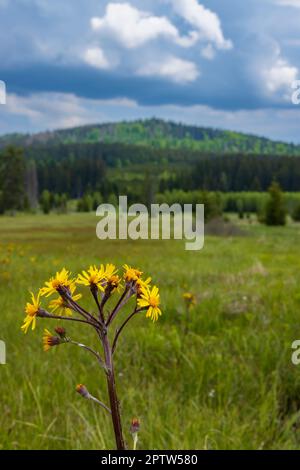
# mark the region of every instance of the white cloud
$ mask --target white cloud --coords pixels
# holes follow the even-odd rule
[[[116,111],[116,117],[118,112],[127,109],[128,111],[133,110],[138,107],[137,103],[133,100],[123,97],[105,100],[95,100],[77,97],[76,95],[68,93],[55,93],[36,93],[26,96],[22,96],[14,94],[8,94],[6,106],[2,107],[0,116],[0,120],[2,132],[9,131],[8,124],[9,116],[16,122],[22,122],[22,126],[27,122],[27,129],[39,130],[65,128],[95,123],[100,121],[107,120],[105,112],[107,109]],[[15,123],[14,130],[19,128]],[[4,122],[1,122],[1,116],[3,116]],[[18,129],[23,130],[24,126]]]
[[[224,37],[220,20],[217,14],[202,5],[196,0],[170,0],[176,13],[182,17],[197,30],[198,39],[211,42],[219,49],[228,49],[232,48],[232,42]]]
[[[156,60],[143,66],[138,69],[138,75],[145,76],[159,76],[181,84],[192,82],[196,80],[200,74],[195,63],[178,58],[174,56],[170,56],[160,61]]]
[[[101,69],[108,69],[110,68],[110,64],[104,53],[102,49],[98,47],[92,47],[87,49],[84,53],[83,57],[85,61],[85,62],[94,67]]]
[[[282,90],[291,89],[291,83],[297,79],[298,71],[297,67],[291,66],[288,62],[283,59],[279,57],[269,68],[264,70],[263,73],[266,82],[265,83],[267,88],[271,93],[275,93]]]
[[[186,36],[180,36],[177,28],[164,16],[159,17],[149,13],[139,10],[128,3],[109,3],[106,8],[105,16],[101,17],[92,17],[91,22],[92,30],[108,34],[118,40],[124,47],[131,48],[135,48],[143,45],[149,41],[162,37],[168,38],[177,44],[184,47],[189,47],[195,44],[198,39],[198,35],[193,30]]]
[[[201,52],[201,55],[205,58],[209,60],[210,60],[214,59],[215,55],[215,51],[212,45],[210,44],[209,44],[203,48]]]

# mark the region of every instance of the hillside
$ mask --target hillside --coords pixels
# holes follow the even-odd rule
[[[276,142],[266,138],[229,131],[225,131],[208,128],[185,125],[156,119],[142,121],[111,123],[84,126],[75,128],[35,134],[11,134],[0,137],[0,149],[9,144],[13,144],[26,147],[33,146],[54,146],[62,144],[104,143],[109,144],[113,143],[148,146],[157,149],[174,149],[207,152],[228,153],[243,153],[261,155],[300,155],[300,146],[281,142]]]

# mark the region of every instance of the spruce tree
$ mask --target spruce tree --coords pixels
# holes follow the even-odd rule
[[[268,191],[269,193],[269,199],[266,205],[265,214],[265,218],[264,218],[266,225],[271,226],[282,226],[286,224],[286,210],[284,204],[283,193],[280,186],[277,182],[273,182]]]
[[[0,178],[1,200],[1,207],[3,211],[12,211],[21,210],[24,208],[25,190],[25,161],[22,149],[12,146],[8,146],[3,152],[0,158]]]

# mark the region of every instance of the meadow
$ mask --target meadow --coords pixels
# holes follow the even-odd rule
[[[117,385],[121,402],[124,429],[127,440],[131,446],[129,430],[131,418],[137,416],[141,421],[139,449],[300,449],[300,368],[291,363],[291,343],[300,337],[300,290],[299,223],[279,228],[270,228],[241,221],[243,235],[232,237],[207,236],[204,250],[197,252],[185,251],[183,241],[98,241],[95,233],[97,218],[92,214],[52,215],[0,217],[0,308],[1,316],[0,339],[5,341],[7,349],[7,365],[0,365],[0,449],[111,449],[115,447],[110,418],[101,410],[75,393],[76,384],[84,383],[94,395],[107,402],[105,378],[89,354],[72,345],[62,345],[46,353],[42,349],[42,335],[44,328],[53,329],[60,322],[38,319],[37,330],[24,335],[20,329],[24,316],[24,306],[29,297],[28,290],[36,292],[52,274],[64,267],[76,273],[94,263],[112,262],[121,267],[125,263],[135,266],[153,277],[153,281],[160,287],[163,315],[157,324],[153,324],[143,315],[134,319],[122,337],[116,356]],[[67,332],[75,339],[96,347],[98,341],[89,327],[66,324]],[[182,295],[186,291],[192,291],[197,296],[197,304],[187,317]]]

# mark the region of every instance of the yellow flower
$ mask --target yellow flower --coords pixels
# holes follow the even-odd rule
[[[195,295],[189,292],[187,292],[183,294],[183,298],[186,303],[188,310],[196,305],[196,299]]]
[[[104,278],[104,269],[102,265],[99,270],[98,268],[97,270],[96,266],[90,266],[90,268],[86,271],[82,271],[82,274],[79,274],[77,278],[76,283],[79,284],[86,286],[91,286],[91,287],[95,286],[99,288],[100,290],[104,290],[102,285]]]
[[[50,308],[52,313],[57,312],[55,313],[68,316],[72,316],[72,312],[68,305],[63,298],[59,296],[58,298],[52,300],[49,304],[49,308]],[[78,294],[74,295],[76,288],[75,284],[70,285],[70,292],[73,300],[76,301],[80,299],[81,299],[82,295]]]
[[[129,267],[126,263],[123,267],[125,271],[124,276],[125,281],[128,282],[128,283],[133,281],[134,282],[138,280],[142,275],[143,273],[137,269]]]
[[[149,277],[145,280],[144,280],[141,278],[136,281],[136,288],[138,296],[140,296],[142,293],[142,288],[146,288],[146,289],[150,287],[150,284],[152,279],[153,278]]]
[[[138,300],[138,306],[141,308],[148,307],[146,317],[150,318],[154,321],[153,322],[157,321],[159,317],[162,313],[159,307],[160,303],[159,289],[155,286],[154,285],[151,291],[148,287],[142,287],[141,290],[141,295],[139,299]]]
[[[109,279],[117,273],[117,270],[115,265],[111,264],[106,264],[106,266],[105,268],[102,264],[100,268],[100,269],[103,273],[104,278]]]
[[[121,286],[120,284],[121,282],[120,277],[117,275],[112,275],[111,277],[107,279],[107,284],[106,288],[108,293],[112,293],[117,289],[118,291]]]
[[[46,329],[44,330],[43,343],[43,348],[45,352],[49,351],[51,347],[61,344],[61,340],[58,336],[54,336]]]
[[[54,293],[60,288],[64,287],[66,288],[70,288],[71,284],[75,281],[69,279],[70,273],[64,267],[61,272],[57,272],[55,276],[50,279],[41,290],[41,295],[44,296],[48,297]]]
[[[31,301],[32,303],[27,302],[25,309],[26,316],[24,320],[24,322],[21,328],[26,334],[31,324],[32,326],[32,330],[34,330],[36,326],[36,317],[39,311],[40,307],[40,291],[37,296],[36,298],[32,292],[31,295]]]

